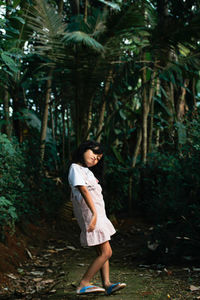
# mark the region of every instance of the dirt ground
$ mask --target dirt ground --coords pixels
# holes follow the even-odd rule
[[[59,300],[70,299],[93,299],[138,300],[142,299],[161,300],[169,299],[173,300],[184,299],[200,299],[200,268],[197,266],[180,266],[159,264],[146,259],[146,253],[144,250],[147,244],[150,226],[139,219],[124,219],[117,227],[117,232],[113,237],[111,243],[113,251],[113,255],[110,261],[110,266],[111,280],[114,282],[126,282],[127,287],[115,294],[108,296],[101,294],[97,296],[93,295],[77,296],[75,292],[79,281],[81,277],[92,260],[95,256],[95,250],[88,248],[81,248],[79,242],[79,230],[75,221],[71,222],[66,222],[65,226],[61,228],[54,224],[51,229],[45,223],[41,223],[40,226],[27,225],[27,227],[18,229],[11,239],[8,234],[5,242],[0,244],[0,299],[30,299],[34,300],[45,299]],[[100,277],[98,273],[94,279],[93,284],[101,285]]]

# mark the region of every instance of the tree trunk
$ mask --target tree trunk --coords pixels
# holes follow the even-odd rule
[[[11,136],[11,128],[10,124],[9,111],[9,95],[7,89],[5,89],[4,96],[4,111],[5,127],[5,132],[9,139]]]
[[[72,11],[72,15],[79,15],[80,11],[80,5],[79,0],[70,0],[70,4]]]
[[[132,169],[134,169],[136,164],[137,158],[139,154],[141,145],[142,137],[142,130],[143,129],[139,128],[137,130],[137,141],[136,143],[134,152],[132,162],[132,166],[131,164]],[[128,203],[129,214],[132,215],[133,209],[133,174],[131,174],[129,178],[129,182]]]
[[[3,104],[4,102],[4,116],[6,124],[5,125],[5,132],[7,135],[9,139],[11,136],[11,129],[9,117],[9,94],[7,89],[7,85],[5,88],[4,95]],[[10,18],[9,17],[10,11],[9,12],[8,8],[10,5],[10,0],[6,0],[6,19]]]
[[[146,68],[144,68],[142,78],[143,89],[142,106],[142,159],[143,163],[146,163],[147,157],[147,148],[148,142],[147,144],[148,130],[148,124],[147,120],[149,111],[149,106],[147,92],[146,74]]]
[[[88,117],[87,128],[86,140],[90,138],[90,131],[92,124],[92,109],[93,97],[91,97],[90,100],[88,113]]]
[[[50,113],[51,123],[52,137],[54,141],[56,140],[55,133],[54,118],[52,106],[52,103],[50,106]]]
[[[106,108],[106,102],[105,97],[104,97],[101,109],[99,121],[99,124],[97,132],[97,137],[96,141],[100,143],[101,139],[103,125],[105,112]]]
[[[19,92],[18,88],[15,88],[12,92],[14,93],[14,91],[17,93],[13,94],[12,93],[13,103],[13,128],[15,135],[20,143],[24,142],[23,141],[23,130],[22,119],[22,115],[21,111],[24,106],[22,102],[21,96]]]
[[[48,114],[50,98],[51,93],[52,79],[53,70],[51,69],[49,72],[48,77],[49,77],[47,81],[46,87],[46,91],[45,104],[43,116],[41,130],[40,147],[40,157],[41,163],[43,163],[45,151],[45,145],[47,129],[48,121]]]
[[[151,153],[152,147],[153,130],[154,120],[154,99],[155,85],[155,78],[156,72],[154,71],[151,82],[152,82],[149,93],[149,97],[150,113],[150,120],[149,127],[148,144],[148,153]]]
[[[175,109],[174,108],[174,96],[173,98],[174,89],[171,84],[167,81],[163,79],[162,81],[161,79],[161,85],[163,89],[163,91],[161,94],[163,104],[164,104],[168,111],[165,115],[164,117],[165,119],[168,123],[168,128],[164,131],[165,137],[166,135],[165,139],[171,140],[173,135],[173,126]],[[164,0],[157,0],[158,16],[159,19],[158,26],[164,34],[168,35],[168,26],[171,19],[170,20],[168,5],[168,1]],[[176,56],[171,46],[170,48],[167,40],[166,47],[163,46],[160,57],[160,65],[162,66],[163,70],[169,66],[170,65],[170,61],[174,60]]]
[[[67,127],[68,137],[67,141],[68,153],[68,158],[70,162],[71,159],[71,137],[70,122],[70,116],[69,109],[67,106]]]
[[[142,140],[142,130],[143,129],[139,128],[137,130],[137,140],[134,152],[132,163],[132,168],[134,168],[136,164],[137,158],[139,154],[140,149]]]
[[[180,96],[178,100],[177,107],[177,117],[179,121],[182,120],[185,114],[186,110],[188,110],[186,102],[186,88],[188,87],[189,83],[189,79],[186,79],[184,82],[184,87],[181,87],[181,92]]]
[[[58,13],[62,14],[64,6],[63,0],[59,0],[58,5]]]
[[[87,23],[88,7],[88,0],[85,0],[85,4],[84,17],[84,22]]]
[[[62,134],[62,159],[63,169],[65,172],[66,168],[66,163],[65,158],[66,160],[65,149],[65,134],[66,130],[65,121],[65,111],[66,113],[64,105],[62,103],[62,129],[63,127]]]
[[[154,119],[154,99],[152,98],[150,109],[150,118],[149,129],[148,144],[148,153],[151,153],[152,149],[152,141],[153,135]]]
[[[192,83],[192,89],[193,99],[194,107],[193,108],[195,112],[197,108],[196,93],[196,78],[193,78]]]
[[[108,74],[107,78],[105,82],[104,92],[103,97],[102,107],[101,108],[99,120],[99,125],[97,131],[97,142],[100,142],[101,140],[102,131],[103,127],[104,119],[106,108],[106,98],[108,94],[110,87],[111,82],[113,78],[113,70],[111,69]]]

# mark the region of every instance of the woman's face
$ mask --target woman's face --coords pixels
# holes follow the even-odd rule
[[[92,167],[96,165],[99,161],[102,158],[103,154],[96,154],[91,150],[89,149],[85,152],[84,152],[83,156],[85,163],[87,167]]]

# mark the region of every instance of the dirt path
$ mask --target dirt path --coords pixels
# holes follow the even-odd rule
[[[119,281],[127,283],[127,287],[115,294],[109,297],[103,294],[96,296],[92,295],[82,296],[75,295],[76,286],[87,267],[93,259],[95,252],[91,249],[83,249],[79,247],[79,234],[76,226],[69,225],[66,231],[61,233],[54,232],[37,254],[33,255],[34,251],[29,247],[29,258],[26,263],[22,265],[18,268],[16,273],[8,273],[7,276],[10,281],[8,286],[4,286],[0,292],[0,299],[23,299],[29,300],[50,299],[54,300],[93,299],[138,300],[142,299],[161,300],[169,299],[173,300],[184,299],[200,299],[200,286],[199,281],[200,273],[200,269],[185,266],[177,267],[156,264],[152,263],[147,265],[144,259],[144,255],[141,254],[146,244],[146,240],[148,235],[148,226],[139,224],[126,228],[120,228],[117,234],[113,237],[112,241],[113,255],[110,262],[111,281],[115,282]],[[96,274],[93,284],[101,285],[100,277]],[[190,290],[196,288],[195,292]]]
[[[173,300],[184,299],[199,299],[196,297],[200,296],[200,292],[191,292],[190,287],[193,280],[194,286],[199,286],[198,279],[199,273],[191,275],[192,271],[188,269],[171,267],[167,269],[167,267],[160,265],[136,265],[131,252],[131,246],[129,243],[128,252],[121,240],[117,249],[115,249],[117,242],[117,236],[113,243],[113,251],[114,253],[110,263],[111,278],[113,282],[126,282],[127,286],[126,288],[113,295],[109,296],[110,299],[121,300],[138,300],[142,299],[161,300],[169,299]],[[76,299],[97,299],[101,300],[108,299],[108,296],[103,294],[95,296],[75,296],[75,288],[81,276],[85,271],[94,256],[91,249],[78,249],[72,251],[71,255],[62,267],[65,273],[66,284],[63,287],[63,283],[58,285],[56,295],[52,295],[51,299],[67,299],[71,300]],[[101,285],[100,275],[96,275],[93,283],[97,285]]]

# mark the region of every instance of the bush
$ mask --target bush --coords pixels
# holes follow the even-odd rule
[[[143,213],[155,224],[155,229],[152,236],[154,240],[158,240],[163,246],[163,249],[171,249],[171,254],[181,257],[197,257],[200,250],[199,233],[200,235],[200,170],[199,165],[200,147],[199,143],[200,139],[200,123],[194,120],[187,126],[187,143],[181,146],[178,152],[173,154],[167,153],[155,152],[149,158],[148,163],[145,167],[141,167],[140,178],[140,201],[138,204]]]
[[[105,184],[105,188],[103,188],[103,192],[105,193],[105,201],[108,213],[113,213],[121,211],[127,211],[128,193],[129,180],[129,176],[130,176],[128,168],[126,168],[119,164],[119,163],[112,154],[112,156],[107,155],[105,160],[105,175],[104,180]]]
[[[25,166],[25,162],[24,157],[20,149],[18,143],[14,139],[10,141],[5,134],[0,134],[0,196],[0,215],[1,213],[0,222],[1,229],[6,225],[13,227],[15,222],[19,219],[20,215],[25,212],[26,204],[25,197],[26,193],[24,193],[25,186],[24,185],[21,173],[21,171]]]
[[[12,229],[14,229],[15,221],[16,221],[18,217],[16,213],[16,209],[13,205],[11,201],[7,200],[5,197],[1,196],[0,199],[0,225],[7,225]]]

